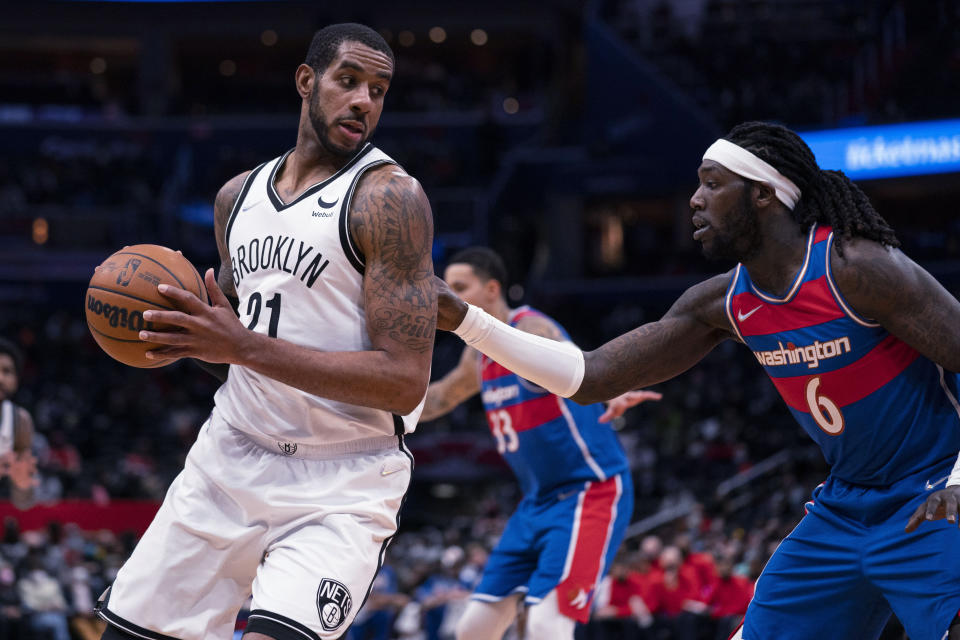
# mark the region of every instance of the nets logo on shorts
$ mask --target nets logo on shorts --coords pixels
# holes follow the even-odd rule
[[[290,456],[295,454],[298,447],[297,443],[283,442],[277,442],[278,446],[282,454],[286,456]]]
[[[320,584],[317,595],[317,606],[321,624],[326,631],[334,631],[342,625],[348,616],[352,606],[352,598],[347,588],[340,582],[329,579],[323,579]]]

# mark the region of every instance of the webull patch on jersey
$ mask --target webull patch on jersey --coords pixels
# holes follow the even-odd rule
[[[334,631],[344,623],[352,608],[352,597],[348,589],[340,582],[331,579],[323,578],[317,591],[317,607],[322,627],[327,631]]]

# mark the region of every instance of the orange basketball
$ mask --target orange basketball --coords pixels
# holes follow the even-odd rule
[[[141,244],[126,247],[110,256],[96,268],[88,286],[85,303],[86,322],[95,340],[106,353],[120,362],[134,367],[153,368],[170,364],[174,360],[154,361],[146,359],[145,352],[162,346],[141,341],[138,336],[140,330],[162,330],[170,325],[144,321],[142,312],[152,309],[173,309],[171,302],[159,293],[157,286],[164,283],[190,291],[203,300],[208,300],[201,276],[192,264],[180,253],[159,245]]]

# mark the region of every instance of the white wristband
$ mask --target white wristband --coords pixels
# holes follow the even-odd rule
[[[948,487],[960,485],[960,455],[958,458],[950,475],[947,480],[946,486]]]
[[[511,371],[559,396],[569,397],[575,394],[582,382],[585,370],[585,361],[582,351],[570,342],[560,342],[525,332],[510,326],[494,318],[478,307],[468,304],[468,310],[463,321],[454,331],[465,342]]]

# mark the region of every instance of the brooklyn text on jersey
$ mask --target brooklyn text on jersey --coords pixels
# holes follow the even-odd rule
[[[279,235],[275,237],[271,235],[251,239],[248,244],[237,246],[231,255],[232,269],[235,284],[239,284],[247,274],[256,272],[261,269],[269,269],[285,272],[299,278],[308,287],[312,287],[329,263],[320,251],[301,240],[288,236]]]

